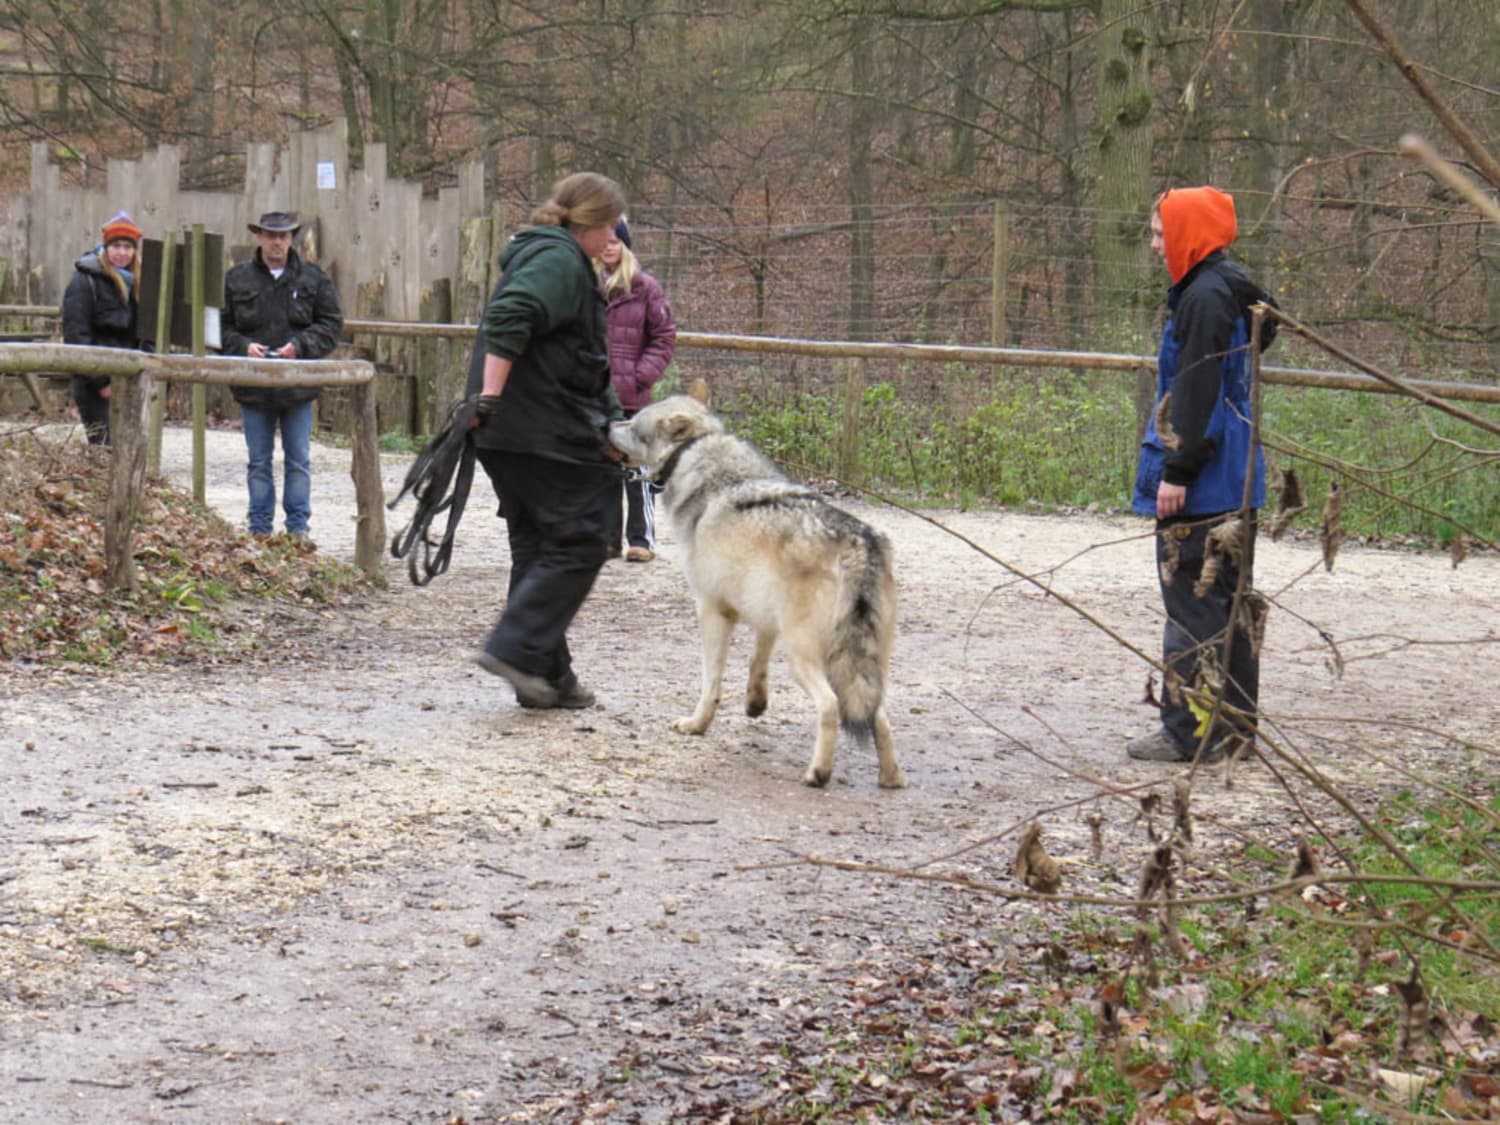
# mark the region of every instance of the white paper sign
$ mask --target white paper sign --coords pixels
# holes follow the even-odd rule
[[[212,306],[203,307],[205,347],[218,350],[222,348],[221,333],[220,308]]]
[[[336,186],[336,177],[335,164],[331,162],[318,162],[317,167],[317,187],[321,190],[334,190]]]

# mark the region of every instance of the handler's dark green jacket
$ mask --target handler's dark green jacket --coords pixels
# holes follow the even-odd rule
[[[606,305],[594,268],[574,237],[561,227],[537,226],[521,230],[509,241],[498,259],[503,274],[483,314],[471,359],[466,391],[470,396],[481,392],[484,360],[489,353],[511,360],[512,367],[497,410],[486,417],[474,434],[477,448],[526,453],[581,464],[613,465],[602,451],[609,422],[624,417],[611,381],[607,354]]]

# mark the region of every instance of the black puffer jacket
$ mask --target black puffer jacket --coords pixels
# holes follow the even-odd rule
[[[63,341],[68,344],[134,349],[139,346],[136,333],[137,307],[133,287],[129,299],[122,296],[113,279],[106,274],[102,262],[104,247],[99,246],[81,256],[75,263],[75,273],[66,288],[62,306]],[[80,377],[96,389],[108,385],[108,378]]]
[[[331,279],[320,268],[304,261],[291,250],[287,265],[279,278],[273,277],[257,251],[253,259],[230,268],[225,279],[225,305],[221,319],[222,355],[246,355],[252,341],[274,350],[294,341],[299,359],[319,359],[329,354],[336,346],[344,324],[337,291]],[[317,398],[320,390],[314,387],[235,387],[232,394],[241,405],[277,411]]]

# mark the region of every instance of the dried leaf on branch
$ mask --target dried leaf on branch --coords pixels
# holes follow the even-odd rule
[[[1343,540],[1343,532],[1340,525],[1343,497],[1342,490],[1336,481],[1330,484],[1322,515],[1320,538],[1325,569],[1328,573],[1332,571],[1335,558]]]
[[[1017,879],[1030,889],[1045,894],[1055,894],[1061,886],[1061,873],[1058,863],[1047,854],[1041,843],[1041,826],[1034,822],[1022,836],[1014,863],[1014,872]]]
[[[1305,510],[1306,502],[1299,478],[1294,468],[1289,467],[1279,471],[1277,507],[1269,526],[1269,534],[1273,540],[1278,539],[1298,514]]]
[[[1206,538],[1204,566],[1193,588],[1194,597],[1203,598],[1217,580],[1223,565],[1226,561],[1232,566],[1239,566],[1244,555],[1245,525],[1241,519],[1235,518],[1220,524],[1211,530]]]

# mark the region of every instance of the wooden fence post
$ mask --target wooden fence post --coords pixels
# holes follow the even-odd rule
[[[110,401],[112,453],[110,488],[105,521],[105,548],[107,583],[111,589],[134,591],[137,585],[133,556],[133,534],[145,480],[148,437],[148,407],[156,381],[147,369],[132,375],[112,376]]]
[[[454,314],[463,323],[477,323],[481,318],[489,296],[490,256],[492,241],[492,220],[486,216],[465,221],[460,229],[458,273],[453,294]]]
[[[368,575],[375,576],[380,572],[380,561],[385,549],[386,533],[384,517],[384,499],[379,458],[375,380],[371,380],[351,387],[350,435],[352,452],[351,473],[355,489],[357,513],[355,551],[356,564]]]
[[[867,360],[862,357],[854,357],[846,361],[842,423],[839,437],[838,458],[838,478],[846,484],[857,485],[860,481],[860,418],[863,392],[865,384]]]
[[[996,200],[993,210],[992,288],[991,303],[991,345],[997,347],[1004,347],[1007,329],[1006,294],[1007,290],[1010,252],[1010,230],[1008,210],[1004,201]]]
[[[462,397],[463,375],[455,375],[452,343],[441,339],[421,339],[414,342],[416,399],[414,412],[415,434],[433,434],[439,429],[449,407],[457,398]],[[451,285],[449,279],[441,278],[435,280],[423,290],[419,315],[424,323],[444,323],[451,321],[452,311]]]
[[[171,350],[171,313],[176,295],[174,291],[174,273],[176,249],[179,240],[175,231],[167,230],[163,237],[155,339],[157,354],[169,354]],[[166,383],[156,387],[150,406],[147,470],[154,474],[159,473],[167,388]]]
[[[204,268],[204,224],[196,223],[192,226],[189,250],[188,289],[191,319],[192,354],[200,359],[206,355],[206,345],[204,325],[205,287]],[[195,501],[201,505],[206,505],[206,386],[195,382],[191,387],[193,472],[193,492]]]

